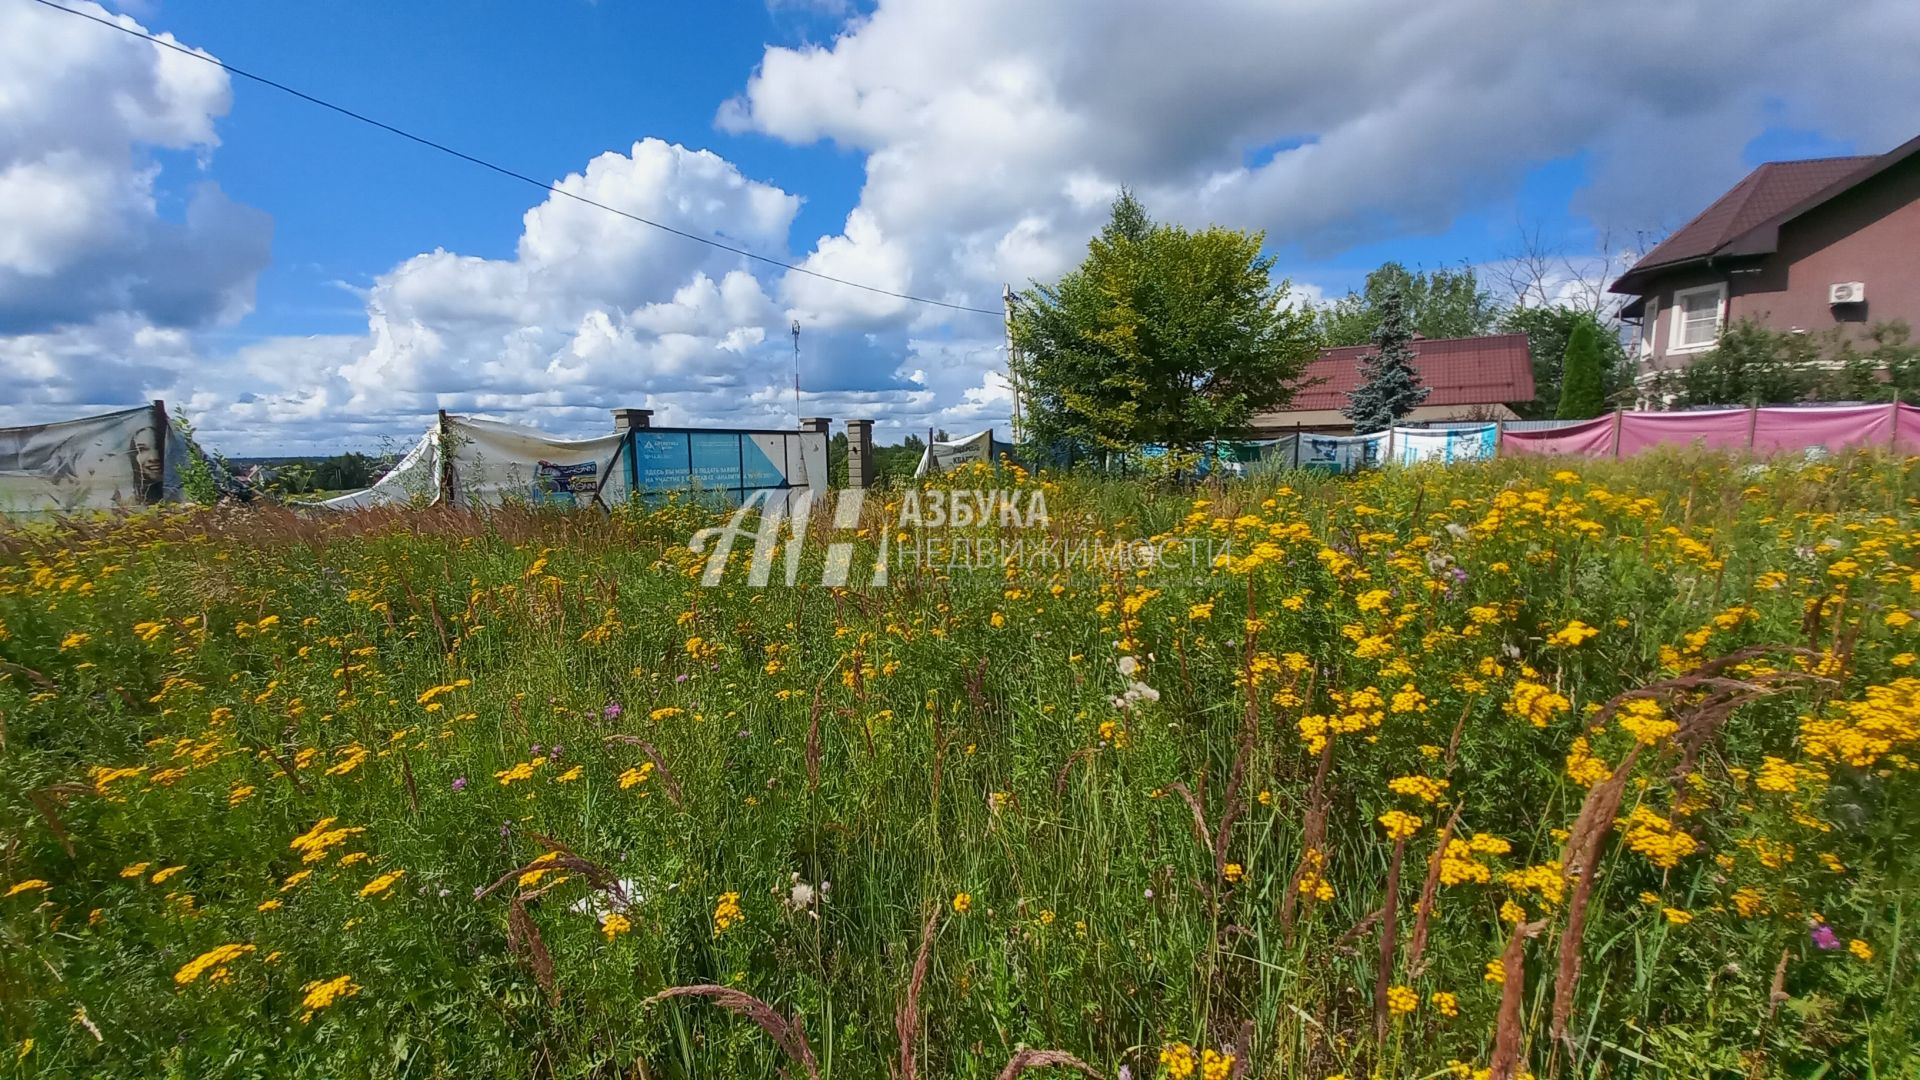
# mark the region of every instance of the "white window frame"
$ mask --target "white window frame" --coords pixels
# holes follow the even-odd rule
[[[1710,350],[1716,347],[1726,322],[1727,306],[1727,286],[1725,282],[1676,291],[1672,301],[1667,353],[1672,354],[1694,353]],[[1702,343],[1686,344],[1683,338],[1686,326],[1687,301],[1691,298],[1710,294],[1715,300],[1714,334],[1710,339]]]
[[[1657,328],[1660,306],[1658,293],[1647,297],[1643,306],[1642,327],[1639,344],[1639,351],[1642,358],[1651,358],[1656,354]]]

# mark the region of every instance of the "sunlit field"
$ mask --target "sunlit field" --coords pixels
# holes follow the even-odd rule
[[[964,488],[1042,488],[1049,521],[972,535],[1085,543],[1157,539],[1155,561],[909,567],[898,492],[875,493],[858,538],[816,515],[794,587],[748,585],[749,539],[713,588],[688,540],[715,515],[681,503],[598,514],[209,510],[35,528],[0,536],[0,1073],[84,1077],[996,1077],[1030,1069],[1115,1077],[1908,1077],[1920,1075],[1920,983],[1912,940],[1920,909],[1920,481],[1909,463],[1874,455],[1757,465],[1710,456],[1567,464],[1524,460],[1331,478],[1292,474],[1200,487],[970,472],[943,481]],[[829,542],[861,543],[847,588],[818,585]],[[880,540],[890,544],[888,583],[868,580]]]

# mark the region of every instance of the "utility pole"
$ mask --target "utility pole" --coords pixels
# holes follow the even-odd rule
[[[1023,396],[1019,357],[1014,335],[1013,320],[1015,297],[1010,284],[1003,284],[1003,304],[1008,377],[1012,400],[1010,423],[1012,440],[1016,445],[1022,443],[1024,434],[1022,411],[1022,400]]]

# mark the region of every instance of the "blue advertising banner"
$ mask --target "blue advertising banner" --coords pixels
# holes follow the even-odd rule
[[[826,487],[826,435],[810,432],[644,429],[633,432],[625,466],[632,493],[644,498],[671,492],[694,492],[737,503],[755,490]]]

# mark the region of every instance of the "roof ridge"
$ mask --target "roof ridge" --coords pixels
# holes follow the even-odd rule
[[[1797,158],[1766,162],[1756,168],[1768,165],[1787,165],[1847,160],[1871,160],[1880,158],[1885,154],[1839,154],[1818,157],[1804,158]]]
[[[1417,335],[1409,340],[1409,344],[1414,346],[1456,342],[1482,341],[1499,338],[1522,337],[1528,336],[1522,331],[1500,331],[1492,333],[1439,338],[1432,338]],[[1323,351],[1351,348],[1374,348],[1374,343],[1370,341],[1356,344],[1323,346]]]

